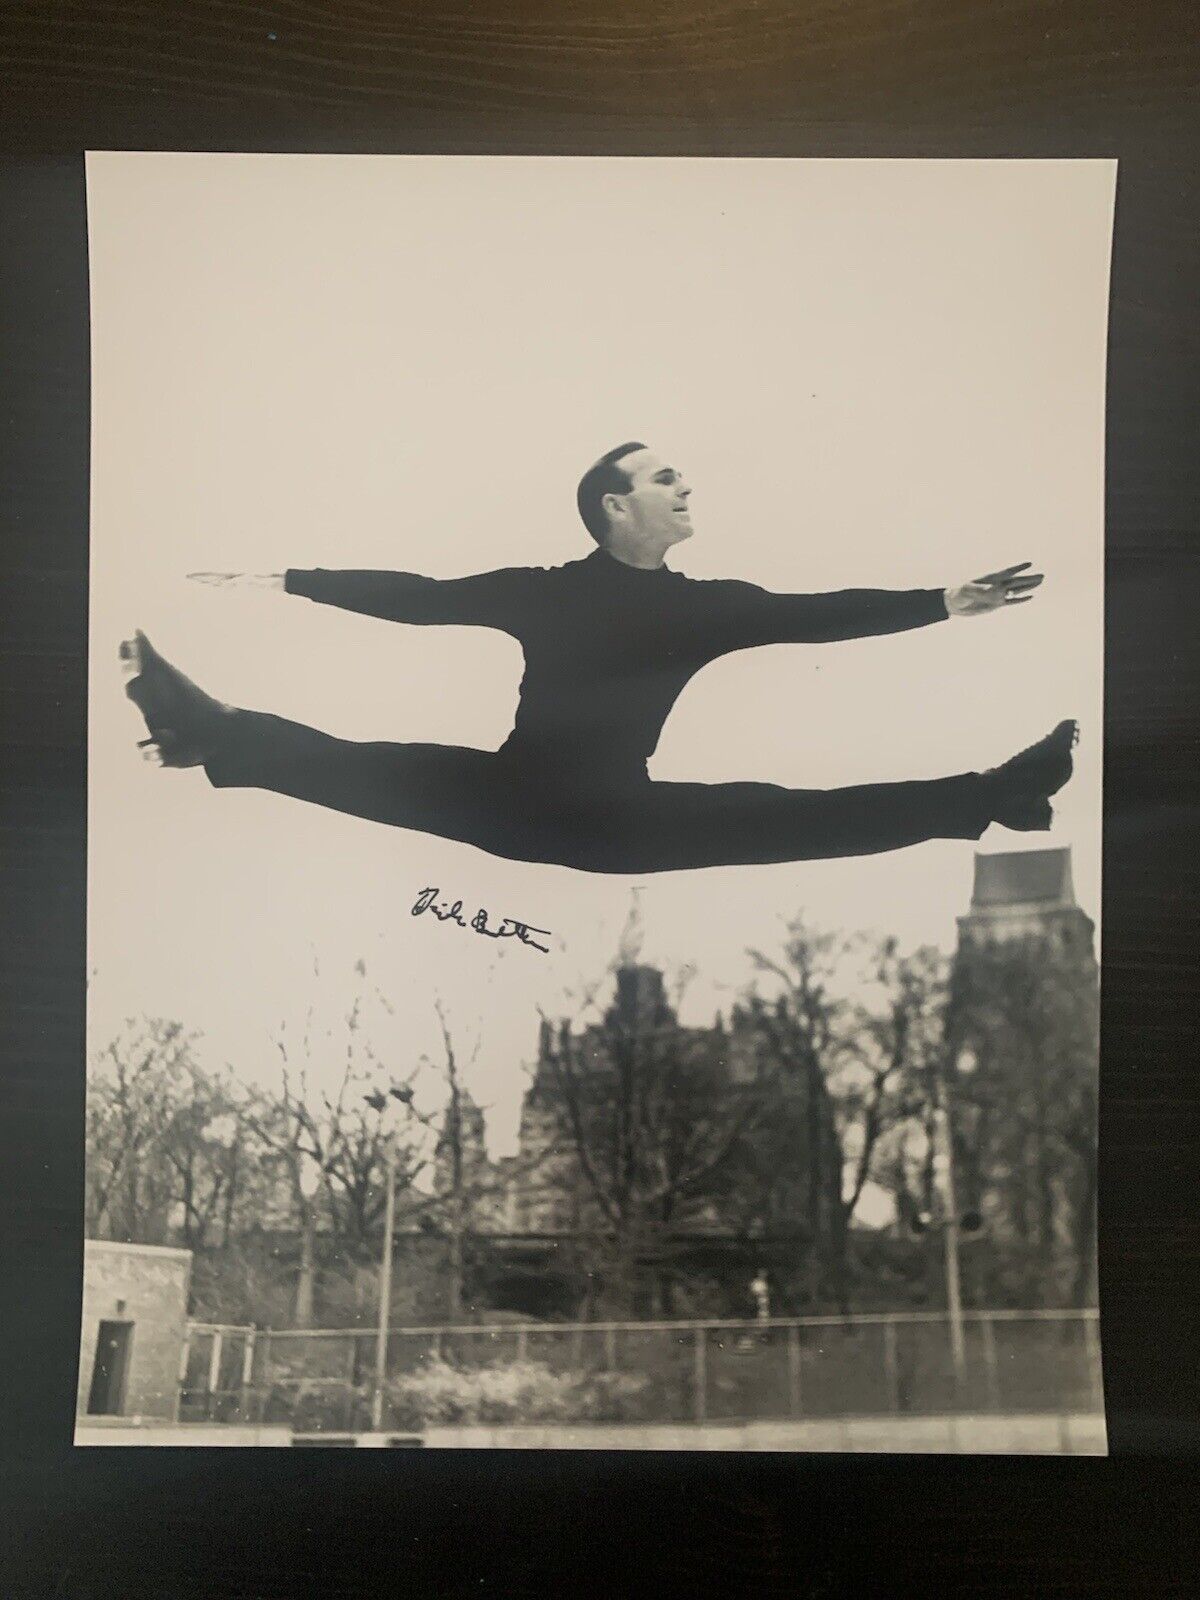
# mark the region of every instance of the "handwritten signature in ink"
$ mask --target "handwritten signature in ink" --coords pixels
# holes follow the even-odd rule
[[[458,927],[471,929],[478,934],[494,939],[516,938],[519,942],[547,954],[549,947],[536,941],[531,935],[538,934],[550,937],[552,931],[535,927],[510,917],[504,917],[496,928],[488,927],[488,911],[481,907],[468,922],[464,917],[462,900],[456,900],[449,904],[439,901],[440,889],[435,886],[422,888],[410,912],[414,917],[430,911],[441,922],[452,922]]]

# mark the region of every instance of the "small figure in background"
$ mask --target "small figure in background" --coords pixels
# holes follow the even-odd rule
[[[761,1322],[768,1320],[770,1316],[770,1287],[765,1270],[761,1266],[750,1285],[750,1290],[755,1302],[757,1320]]]

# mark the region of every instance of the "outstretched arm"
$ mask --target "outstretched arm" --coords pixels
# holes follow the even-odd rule
[[[220,588],[258,588],[283,590],[285,586],[285,574],[250,574],[223,572],[200,571],[187,574],[188,581],[198,582],[208,586]]]
[[[947,612],[952,616],[971,616],[989,613],[1008,605],[1024,603],[1033,598],[1033,592],[1043,581],[1043,574],[1029,572],[1030,562],[1024,562],[986,575],[944,592]]]
[[[957,616],[977,615],[1032,598],[1032,592],[1042,581],[1042,575],[1028,572],[1029,563],[1021,563],[954,588],[903,591],[851,590],[815,595],[775,594],[742,582],[714,583],[713,653],[775,643],[830,642],[906,631]]]
[[[512,568],[458,579],[440,580],[414,574],[380,571],[356,570],[345,571],[288,569],[287,573],[258,575],[211,573],[189,574],[192,579],[220,587],[243,586],[271,588],[382,619],[418,625],[481,625],[519,633],[522,618],[535,599],[541,572],[537,569]]]

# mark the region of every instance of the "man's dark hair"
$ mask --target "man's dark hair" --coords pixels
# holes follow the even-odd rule
[[[612,493],[628,493],[632,486],[631,476],[618,465],[622,458],[635,451],[648,448],[639,441],[630,441],[610,450],[588,469],[580,481],[577,491],[577,505],[582,519],[589,532],[598,544],[603,544],[608,529],[608,520],[602,504],[604,495]]]

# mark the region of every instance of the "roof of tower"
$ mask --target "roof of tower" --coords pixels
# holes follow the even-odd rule
[[[975,856],[975,870],[971,911],[1032,904],[1075,906],[1071,868],[1071,855],[1069,847],[1056,848]]]

